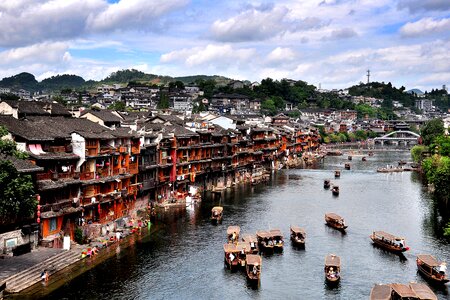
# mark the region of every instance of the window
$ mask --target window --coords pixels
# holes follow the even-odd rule
[[[49,231],[51,232],[56,230],[57,228],[57,219],[55,218],[51,218],[50,221],[50,226]]]

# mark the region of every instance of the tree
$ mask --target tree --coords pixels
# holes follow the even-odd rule
[[[272,99],[267,99],[261,103],[261,110],[264,112],[269,114],[270,115],[275,115],[277,110],[274,102]]]
[[[19,173],[15,168],[11,161],[6,159],[0,159],[0,225],[4,225],[27,219],[33,216],[37,203],[34,191],[32,179],[30,175],[24,175]],[[22,159],[26,158],[26,154],[17,150],[14,142],[10,140],[6,140],[0,139],[0,153],[3,158],[14,157],[17,159]],[[0,127],[0,138],[6,135],[7,132],[5,128]]]
[[[426,122],[421,129],[421,135],[424,145],[428,146],[432,144],[437,137],[444,134],[445,131],[444,124],[443,120],[439,119],[433,119]]]
[[[413,159],[414,162],[421,162],[423,158],[423,153],[428,151],[428,147],[427,146],[419,145],[415,145],[411,150],[411,155]]]
[[[169,108],[169,101],[168,96],[166,91],[161,90],[160,93],[160,100],[157,105],[157,108],[160,109],[165,109]]]
[[[108,109],[112,110],[121,111],[125,111],[126,109],[126,105],[124,101],[117,101],[115,102],[108,107]]]

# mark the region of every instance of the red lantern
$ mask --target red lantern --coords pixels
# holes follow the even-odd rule
[[[98,204],[98,212],[100,215],[101,211],[100,204]]]
[[[40,218],[38,216],[37,221],[38,225],[40,222]]]
[[[40,211],[37,211],[37,216],[40,217],[41,213]]]
[[[106,166],[109,166],[111,164],[108,162],[106,162]]]
[[[41,205],[37,205],[37,210],[39,211],[41,209]]]
[[[39,203],[41,198],[39,194],[36,196],[38,203]]]

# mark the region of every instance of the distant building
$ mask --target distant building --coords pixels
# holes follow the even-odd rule
[[[433,109],[433,101],[435,100],[423,99],[419,99],[415,101],[415,107],[421,110],[426,111],[432,111]]]

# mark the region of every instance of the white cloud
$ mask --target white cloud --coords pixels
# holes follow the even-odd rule
[[[37,62],[42,63],[57,63],[62,61],[66,61],[70,60],[70,53],[67,52],[68,48],[68,44],[63,42],[50,43],[46,42],[44,43],[36,44],[31,46],[16,48],[0,52],[0,66],[14,66],[21,65],[26,66],[26,64]]]
[[[176,9],[183,7],[187,2],[187,0],[166,0],[162,1],[152,0],[122,0],[117,3],[110,4],[105,10],[96,15],[91,15],[87,25],[92,31],[98,31],[121,30],[131,28],[142,28],[151,29],[151,27],[145,25],[153,24],[153,21],[159,17]]]
[[[330,34],[324,37],[325,40],[335,40],[348,39],[354,37],[358,35],[356,31],[354,29],[350,28],[342,28],[340,29],[332,30]]]
[[[399,9],[407,8],[410,12],[415,13],[421,11],[445,11],[450,9],[450,1],[446,0],[400,0],[398,4]]]
[[[242,49],[233,48],[232,46],[227,44],[221,45],[210,44],[205,47],[198,47],[173,51],[162,55],[160,61],[164,63],[175,62],[177,61],[182,63],[187,66],[191,67],[212,64],[219,66],[231,63],[237,64],[251,60],[256,54],[255,50],[246,48]]]
[[[272,64],[291,63],[297,56],[296,52],[290,48],[288,48],[278,47],[273,50],[267,55],[267,63]]]
[[[401,27],[400,31],[402,36],[409,37],[415,37],[433,34],[443,32],[450,32],[450,18],[445,18],[440,20],[436,20],[432,18],[423,18],[418,21],[414,22],[410,22]]]

